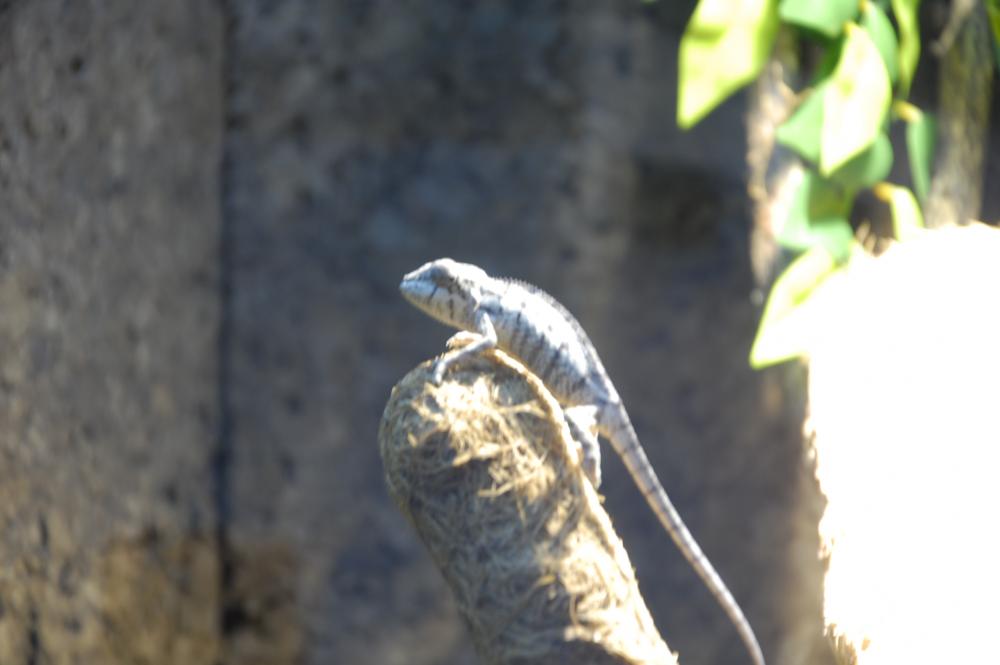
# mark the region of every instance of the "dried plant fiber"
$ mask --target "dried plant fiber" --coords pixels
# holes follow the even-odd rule
[[[386,407],[378,436],[388,490],[427,548],[448,583],[483,663],[508,665],[563,663],[634,665],[665,665],[677,662],[656,629],[639,592],[629,559],[596,493],[579,469],[577,445],[572,441],[560,407],[541,383],[514,359],[499,351],[478,356],[448,371],[440,387],[430,381],[430,362],[417,367],[397,384]]]

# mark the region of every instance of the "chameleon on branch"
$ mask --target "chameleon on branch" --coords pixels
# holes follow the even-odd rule
[[[582,327],[564,307],[541,289],[520,281],[492,277],[478,267],[444,258],[426,264],[404,276],[399,289],[409,302],[441,322],[462,330],[477,333],[479,338],[456,353],[439,359],[433,370],[433,381],[440,383],[448,367],[469,356],[496,346],[516,356],[539,378],[562,405],[573,436],[582,446],[584,471],[596,488],[600,483],[600,452],[595,432],[607,438],[620,455],[642,494],[689,563],[714,595],[737,630],[755,665],[766,665],[754,632],[738,604],[682,521],[649,462],[624,407],[593,346]]]

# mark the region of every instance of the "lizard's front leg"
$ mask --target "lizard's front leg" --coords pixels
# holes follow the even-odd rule
[[[463,361],[473,355],[495,347],[497,343],[497,335],[491,319],[486,311],[478,308],[475,313],[475,326],[479,339],[469,344],[456,353],[440,358],[434,366],[432,377],[433,382],[438,385],[442,382],[444,374],[448,367]]]

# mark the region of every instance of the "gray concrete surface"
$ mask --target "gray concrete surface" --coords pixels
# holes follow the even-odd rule
[[[220,588],[212,468],[217,426],[218,238],[218,164],[221,152],[221,16],[217,6],[196,2],[60,2],[41,0],[4,3],[0,9],[0,560],[0,662],[13,664],[126,663],[212,664],[218,658],[217,599]]]
[[[820,562],[815,558],[818,501],[802,451],[797,413],[782,401],[781,373],[752,373],[745,361],[756,322],[748,257],[742,97],[736,97],[688,134],[675,129],[676,48],[692,3],[442,2],[225,0],[221,3],[18,0],[0,4],[0,620],[0,663],[471,664],[476,659],[442,579],[384,492],[375,432],[391,386],[411,368],[440,350],[449,332],[408,307],[396,293],[399,276],[426,260],[447,255],[541,284],[575,312],[592,337],[628,406],[651,459],[690,527],[745,609],[772,664],[827,663],[820,627]],[[658,627],[686,665],[743,662],[738,638],[633,489],[621,464],[607,451],[603,492]]]

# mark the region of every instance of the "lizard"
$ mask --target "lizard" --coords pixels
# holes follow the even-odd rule
[[[622,459],[637,486],[671,538],[726,613],[749,652],[754,665],[765,665],[762,650],[744,613],[683,522],[647,458],[625,408],[594,347],[582,327],[563,305],[539,288],[519,280],[492,277],[477,266],[444,258],[429,262],[404,276],[399,288],[406,301],[443,323],[473,335],[473,341],[455,353],[439,357],[432,369],[432,382],[440,385],[448,368],[473,355],[497,347],[515,356],[537,376],[562,405],[572,434],[582,448],[582,470],[596,489],[601,485],[599,435],[607,439]]]

